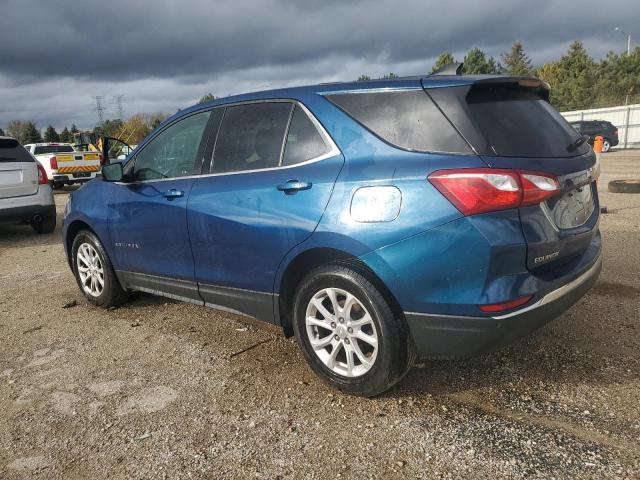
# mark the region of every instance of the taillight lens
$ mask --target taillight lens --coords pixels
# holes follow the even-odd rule
[[[54,156],[50,158],[50,166],[52,170],[57,170],[58,168],[57,158]]]
[[[534,295],[527,295],[516,299],[501,303],[493,304],[479,305],[479,309],[484,312],[489,313],[494,313],[513,309],[521,306],[529,302]]]
[[[466,216],[487,212],[515,208],[539,203],[558,193],[561,189],[557,180],[552,174],[514,170],[505,170],[486,168],[474,169],[439,170],[429,175],[428,180],[462,213]]]
[[[38,173],[38,184],[40,185],[47,184],[49,180],[47,176],[46,172],[42,165],[38,163],[37,165]]]

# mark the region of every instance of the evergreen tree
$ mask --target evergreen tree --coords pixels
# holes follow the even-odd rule
[[[71,143],[73,142],[73,138],[70,132],[66,126],[65,126],[59,136],[60,142],[67,143]]]
[[[0,128],[0,136],[5,136],[5,134],[2,128]]]
[[[444,66],[455,62],[454,55],[449,52],[444,52],[439,55],[432,69],[432,73]]]
[[[550,101],[559,111],[576,110],[594,107],[596,71],[597,67],[595,63],[587,53],[581,42],[575,41],[570,45],[569,50],[559,61],[551,65],[546,65],[538,72],[542,79],[548,82],[551,88],[550,95]]]
[[[210,93],[208,93],[203,96],[200,99],[197,103],[200,104],[206,103],[211,101],[215,100],[216,97],[212,94]]]
[[[629,56],[626,54],[620,55],[610,52],[598,65],[596,77],[596,97],[595,106],[605,106],[636,103],[640,102],[640,47],[636,47]]]
[[[49,125],[45,132],[44,137],[45,142],[59,142],[60,138],[57,132],[53,126]]]
[[[384,75],[383,75],[382,79],[393,79],[398,78],[400,77],[396,74],[392,72]]]
[[[472,48],[463,59],[463,72],[470,75],[481,74],[499,74],[501,70],[500,66],[493,57],[487,57],[485,53],[479,48]]]
[[[371,80],[370,76],[363,74],[358,77],[357,81],[366,81]]]
[[[34,122],[30,121],[25,123],[23,134],[23,138],[19,141],[23,144],[38,143],[43,141],[40,131],[37,128]]]
[[[515,42],[512,46],[510,52],[502,54],[502,62],[506,73],[515,76],[527,76],[532,75],[533,71],[531,59],[525,54],[523,46],[521,42]]]

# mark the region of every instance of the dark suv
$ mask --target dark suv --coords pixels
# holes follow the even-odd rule
[[[603,120],[589,120],[587,121],[581,121],[571,122],[571,125],[580,133],[589,137],[588,141],[592,146],[596,136],[603,136],[602,152],[606,152],[619,143],[618,134],[618,129],[610,122]]]

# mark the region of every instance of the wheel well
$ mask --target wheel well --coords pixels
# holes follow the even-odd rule
[[[84,222],[80,220],[76,220],[71,223],[67,229],[66,237],[65,239],[66,245],[67,259],[70,266],[72,266],[71,254],[72,254],[71,250],[75,237],[79,231],[84,230],[88,230],[95,234],[93,230],[89,225]]]
[[[293,336],[292,317],[292,308],[296,289],[304,277],[312,270],[323,265],[336,264],[347,266],[366,277],[383,295],[388,302],[395,315],[403,315],[400,305],[387,287],[367,265],[358,258],[336,249],[326,248],[317,248],[303,252],[291,261],[284,273],[280,284],[279,295],[279,308],[280,322],[287,337]]]

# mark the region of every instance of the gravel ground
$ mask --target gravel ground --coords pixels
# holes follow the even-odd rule
[[[140,294],[118,310],[104,311],[85,302],[67,266],[58,232],[38,237],[27,227],[0,225],[0,478],[134,478],[635,478],[640,478],[640,195],[608,194],[606,185],[611,178],[640,178],[640,152],[604,154],[601,201],[611,212],[601,218],[605,245],[605,268],[594,289],[566,314],[530,337],[498,353],[463,362],[432,361],[417,365],[399,385],[378,399],[368,400],[346,396],[325,386],[306,365],[293,339],[285,339],[277,328],[226,313]],[[64,192],[56,196],[60,216],[67,196]]]

